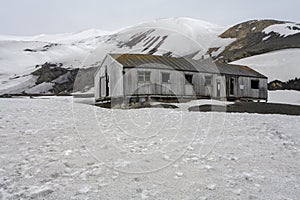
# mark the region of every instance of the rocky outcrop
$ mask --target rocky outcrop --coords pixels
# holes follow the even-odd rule
[[[275,80],[269,83],[268,86],[268,90],[295,90],[300,91],[300,78],[297,78],[290,80],[286,82],[278,81],[280,80]]]
[[[214,57],[213,58],[222,62],[230,62],[244,58],[269,52],[277,50],[285,49],[290,48],[300,48],[300,33],[295,34],[286,36],[283,36],[276,32],[265,33],[264,30],[268,27],[275,24],[281,24],[288,23],[283,21],[269,20],[254,20],[241,23],[230,28],[220,35],[221,38],[236,38],[236,40],[230,44],[219,54]],[[211,53],[219,49],[215,47],[208,50],[208,53],[213,54]],[[291,30],[295,27],[290,27]]]
[[[49,63],[47,62],[42,65],[37,65],[36,68],[39,68],[30,74],[36,76],[37,76],[37,80],[34,86],[37,86],[43,83],[52,83],[54,87],[48,91],[44,91],[47,92],[57,94],[63,94],[61,93],[68,94],[74,92],[82,91],[87,90],[94,86],[94,81],[93,76],[97,68],[95,67],[85,68],[81,69],[75,68],[76,69],[68,68],[64,68],[62,63]]]
[[[250,20],[236,25],[230,28],[224,32],[219,36],[222,38],[236,38],[239,40],[248,36],[248,34],[253,33],[260,33],[266,28],[271,25],[286,23],[282,21],[272,20]]]
[[[38,76],[38,78],[36,82],[37,85],[44,82],[50,82],[55,79],[64,74],[68,72],[68,70],[64,68],[62,68],[62,64],[60,63],[49,63],[47,62],[42,65],[37,65],[36,68],[39,68],[31,73],[31,74],[37,76]]]

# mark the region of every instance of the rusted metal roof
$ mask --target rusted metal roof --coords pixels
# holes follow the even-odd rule
[[[196,72],[233,75],[253,77],[266,78],[265,76],[261,74],[247,66],[235,65],[215,62],[210,59],[202,60],[195,60],[183,58],[166,57],[162,56],[143,54],[109,54],[125,68],[138,68],[161,69],[165,69],[181,71]]]

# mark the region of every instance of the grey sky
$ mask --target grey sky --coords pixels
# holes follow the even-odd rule
[[[198,0],[99,0],[0,0],[0,34],[21,35],[31,35],[45,33],[56,33],[73,32],[91,28],[106,30],[114,30],[141,22],[161,18],[183,16],[196,18],[221,25],[232,25],[246,20],[268,18],[300,22],[300,17],[299,12],[300,4],[300,0],[287,0],[283,1],[271,0],[208,0],[204,1]]]

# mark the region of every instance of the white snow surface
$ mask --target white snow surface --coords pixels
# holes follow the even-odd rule
[[[269,26],[262,31],[268,34],[272,32],[278,33],[281,36],[285,37],[299,33],[300,33],[300,25],[295,23],[285,23],[281,24],[276,24]]]
[[[268,91],[268,102],[273,103],[280,103],[287,104],[300,105],[300,91],[290,90],[279,90],[277,91]]]
[[[300,116],[275,115],[191,112],[181,109],[174,110],[155,108],[131,110],[112,110],[79,103],[71,97],[41,97],[36,99],[22,98],[0,99],[0,199],[297,199],[300,195],[300,139],[299,134]]]
[[[155,28],[162,32],[171,32],[171,37],[166,40],[170,40],[170,43],[166,43],[166,45],[172,45],[171,48],[168,46],[163,46],[165,50],[171,49],[175,48],[179,55],[180,49],[185,46],[186,42],[191,45],[186,50],[186,54],[195,52],[196,51],[201,50],[203,55],[206,53],[207,49],[213,46],[220,46],[220,43],[228,45],[230,43],[235,40],[228,40],[219,38],[218,35],[222,33],[227,28],[221,26],[210,23],[202,20],[185,17],[177,17],[175,18],[171,18],[161,19],[155,20],[151,22],[146,22],[132,28],[135,29],[144,28],[146,27],[151,28]],[[190,49],[195,45],[196,49]]]
[[[259,55],[253,56],[235,61],[231,63],[234,64],[246,65],[268,77],[268,82],[275,80],[287,81],[295,78],[300,76],[300,69],[299,65],[300,61],[300,49],[288,49],[284,50],[275,51]]]
[[[73,33],[55,34],[51,35],[47,34],[43,34],[34,36],[22,36],[4,35],[0,35],[0,40],[7,41],[37,41],[41,42],[64,43],[68,43],[90,38],[94,37],[107,35],[112,33],[108,31],[104,31],[96,29],[88,29],[86,30],[85,30]]]

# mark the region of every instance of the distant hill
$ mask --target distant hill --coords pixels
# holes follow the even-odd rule
[[[268,86],[268,90],[295,90],[300,91],[300,78],[294,78],[296,79],[292,79],[288,81],[284,82],[277,80],[275,80],[269,83]]]

